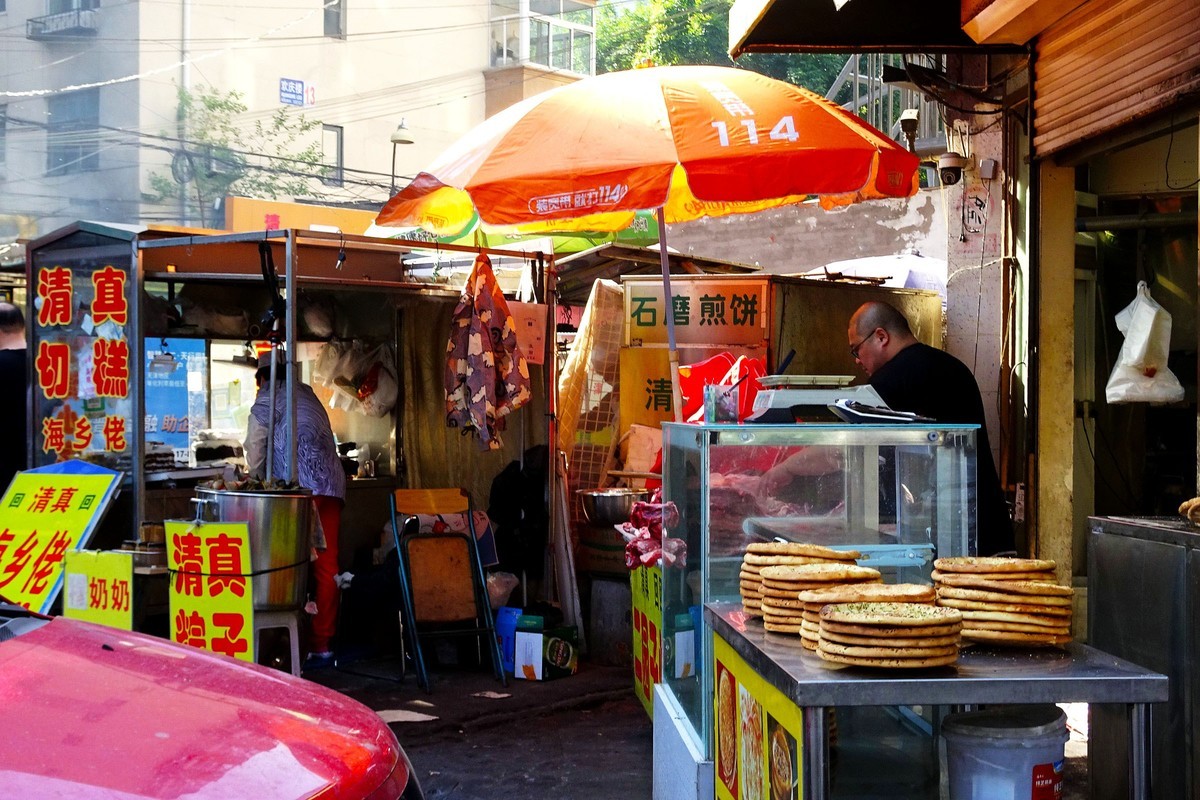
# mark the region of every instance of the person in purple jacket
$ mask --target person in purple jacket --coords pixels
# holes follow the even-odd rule
[[[314,581],[317,612],[312,621],[309,654],[304,666],[308,669],[332,665],[334,659],[331,644],[336,631],[339,593],[335,580],[338,569],[338,535],[346,488],[346,475],[338,456],[329,418],[324,406],[308,385],[298,381],[294,383],[297,430],[297,474],[300,487],[310,491],[322,526],[325,543],[324,549],[318,549],[312,572]],[[251,410],[244,449],[250,476],[265,478],[268,422],[273,416],[272,477],[278,481],[287,481],[290,475],[287,413],[286,370],[282,362],[277,362],[273,414],[271,414],[270,353],[260,356],[256,376],[258,392]]]

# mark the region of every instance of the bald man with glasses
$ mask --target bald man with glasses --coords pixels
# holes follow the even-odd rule
[[[895,307],[883,302],[868,302],[859,307],[851,317],[848,328],[849,355],[867,372],[870,384],[890,408],[917,413],[943,423],[979,425],[977,440],[977,496],[978,554],[989,556],[1014,550],[1013,530],[988,439],[983,404],[977,382],[968,367],[951,354],[917,341],[906,318]]]

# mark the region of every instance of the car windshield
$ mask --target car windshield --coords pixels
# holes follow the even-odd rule
[[[21,606],[9,602],[0,597],[0,642],[3,642],[46,624],[49,620]]]

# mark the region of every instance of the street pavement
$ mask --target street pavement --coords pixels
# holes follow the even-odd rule
[[[551,681],[534,682],[509,678],[507,687],[500,684],[486,667],[441,667],[431,672],[432,692],[421,691],[412,672],[398,683],[398,657],[369,659],[304,673],[304,677],[347,695],[367,705],[389,722],[412,762],[428,800],[528,800],[545,796],[561,800],[648,800],[652,794],[652,733],[650,719],[634,695],[631,668],[600,665],[582,659],[576,675]],[[1086,800],[1089,796],[1085,740],[1073,737],[1067,748],[1062,800]]]
[[[389,722],[413,764],[427,798],[465,800],[527,800],[544,796],[562,800],[593,800],[600,798],[650,799],[652,792],[652,739],[650,719],[634,695],[632,669],[581,662],[576,675],[542,682],[509,679],[505,687],[483,667],[441,668],[431,673],[432,692],[421,691],[411,673],[398,683],[399,658],[366,660],[305,673],[305,678],[337,690],[371,707]]]

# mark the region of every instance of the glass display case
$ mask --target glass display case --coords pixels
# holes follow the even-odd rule
[[[712,756],[712,637],[701,635],[703,604],[716,601],[739,601],[739,572],[745,550],[750,543],[777,540],[813,543],[861,552],[858,564],[879,568],[886,583],[929,583],[934,558],[975,553],[976,425],[935,426],[839,424],[763,425],[700,425],[664,423],[663,494],[678,510],[678,522],[663,534],[685,540],[687,556],[662,569],[663,685],[683,713],[698,751]],[[678,642],[692,642],[696,652],[686,655],[696,670],[674,670]],[[692,630],[698,635],[677,636]]]

